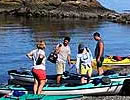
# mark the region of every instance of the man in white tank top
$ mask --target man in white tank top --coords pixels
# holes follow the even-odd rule
[[[65,70],[65,65],[67,60],[68,60],[68,64],[71,64],[70,60],[70,56],[71,52],[69,45],[70,39],[70,37],[66,37],[65,36],[64,41],[63,43],[57,45],[56,50],[58,53],[58,58],[56,64],[57,78],[57,84],[60,84],[61,83],[61,79],[62,75]]]

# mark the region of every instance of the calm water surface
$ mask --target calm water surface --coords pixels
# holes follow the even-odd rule
[[[77,47],[80,42],[84,42],[92,51],[93,53],[95,46],[96,42],[93,40],[92,35],[95,31],[101,32],[101,37],[102,35],[105,45],[105,55],[115,55],[126,56],[130,54],[130,25],[125,25],[108,22],[104,21],[92,20],[86,21],[88,20],[68,19],[58,19],[52,18],[54,19],[40,18],[35,18],[29,19],[23,18],[7,17],[1,16],[0,19],[0,72],[0,83],[6,83],[8,78],[8,76],[7,71],[11,69],[19,69],[17,68],[24,67],[31,68],[32,63],[25,55],[31,50],[35,48],[36,41],[40,39],[44,39],[46,41],[47,47],[45,51],[46,51],[46,55],[48,56],[49,54],[53,49],[56,45],[58,43],[63,41],[64,36],[70,36],[71,40],[70,44],[72,51],[72,58],[75,58],[77,53]],[[46,64],[48,74],[55,74],[55,65],[52,64],[48,62]]]

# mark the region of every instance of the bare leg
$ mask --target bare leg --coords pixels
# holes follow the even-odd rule
[[[57,75],[57,84],[60,84],[61,82],[61,75]]]
[[[101,75],[104,73],[103,69],[104,68],[100,67],[98,69],[98,74]]]
[[[92,71],[88,71],[88,76],[87,83],[89,83],[92,73]]]
[[[81,81],[82,85],[83,83],[87,83],[87,79],[86,81],[84,76],[83,78],[82,76]]]
[[[34,94],[37,94],[38,86],[38,80],[34,79],[34,84],[33,88]]]
[[[81,83],[85,82],[82,80],[84,80],[82,76],[81,81]]]
[[[38,90],[38,94],[41,94],[44,84],[45,86],[46,80],[40,80],[40,84]]]

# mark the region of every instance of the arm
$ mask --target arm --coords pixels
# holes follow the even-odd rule
[[[71,63],[70,58],[71,60],[71,56],[69,54],[67,57],[68,62],[69,66]]]
[[[30,52],[26,54],[27,57],[32,60],[33,58],[33,54],[34,53]]]
[[[60,52],[60,48],[62,45],[63,44],[58,44],[55,49],[55,52],[58,53]]]
[[[91,65],[93,68],[94,65],[92,53],[90,50],[91,49],[87,49],[89,50],[89,53],[91,61]]]
[[[76,63],[76,69],[77,73],[79,73],[80,63],[80,56],[79,58],[77,54]]]
[[[71,51],[69,47],[68,55],[67,58],[69,66],[71,64],[71,60],[70,62],[71,57],[70,54],[71,56]]]
[[[93,61],[93,58],[91,50],[88,48],[91,61]]]

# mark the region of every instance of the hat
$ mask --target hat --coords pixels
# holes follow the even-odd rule
[[[81,50],[85,48],[84,44],[79,44],[79,50]]]

